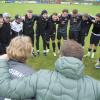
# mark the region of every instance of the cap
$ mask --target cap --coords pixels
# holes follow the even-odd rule
[[[3,17],[6,18],[11,16],[7,13],[3,13]]]

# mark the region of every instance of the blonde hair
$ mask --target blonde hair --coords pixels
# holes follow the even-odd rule
[[[12,39],[9,45],[6,50],[7,53],[9,58],[15,60],[22,62],[25,62],[30,55],[31,55],[32,51],[32,43],[30,38],[26,36],[17,36],[19,37],[14,37],[16,38]]]

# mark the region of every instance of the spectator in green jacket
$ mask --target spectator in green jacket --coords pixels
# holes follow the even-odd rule
[[[92,78],[83,74],[84,70],[84,66],[82,62],[83,52],[83,50],[81,46],[76,42],[72,40],[65,40],[61,48],[60,55],[60,56],[55,63],[55,70],[53,71],[45,70],[41,70],[37,72],[30,76],[12,80],[10,79],[10,75],[8,71],[9,67],[7,63],[7,59],[6,55],[2,56],[0,56],[0,96],[11,98],[19,100],[24,100],[25,98],[29,98],[35,96],[36,98],[36,100],[100,100],[100,81],[95,80]]]

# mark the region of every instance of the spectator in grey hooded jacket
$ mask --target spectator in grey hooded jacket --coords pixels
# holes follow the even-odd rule
[[[45,70],[41,70],[37,72],[30,76],[12,80],[10,79],[10,75],[8,71],[8,64],[6,59],[5,61],[6,56],[5,58],[6,55],[0,57],[0,95],[20,100],[20,99],[25,100],[23,99],[28,98],[36,96],[36,100],[100,100],[100,81],[95,80],[92,78],[88,76],[84,76],[83,72],[84,70],[84,66],[82,62],[83,53],[83,49],[82,48],[77,42],[70,40],[66,40],[62,46],[61,49],[61,57],[58,58],[55,64],[55,70],[53,71]]]
[[[18,36],[19,37],[16,37],[13,39],[12,40],[7,48],[7,53],[9,57],[9,62],[8,60],[9,68],[9,72],[11,76],[11,79],[14,79],[26,76],[33,74],[34,71],[30,68],[29,67],[26,63],[26,61],[31,54],[32,53],[30,53],[32,49],[32,45],[31,40],[30,38],[26,36],[22,37]],[[0,97],[0,100],[11,100],[13,99],[9,99],[1,97]],[[26,99],[29,100],[33,100],[33,98],[31,99]]]

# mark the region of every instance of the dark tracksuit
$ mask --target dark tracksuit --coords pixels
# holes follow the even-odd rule
[[[38,15],[38,18],[36,20],[36,49],[39,50],[39,41],[40,35],[42,37],[43,43],[43,49],[46,50],[46,33],[47,23],[48,19],[44,19],[41,14],[39,17]]]
[[[4,22],[3,26],[0,28],[0,55],[7,53],[6,52],[6,48],[9,44],[11,39],[11,33],[10,35],[11,30],[10,23],[8,23]]]
[[[81,28],[79,36],[79,38],[80,36],[79,41],[82,46],[84,46],[85,37],[88,35],[90,28],[92,24],[92,22],[90,18],[86,19],[88,20],[82,20],[81,23]]]
[[[33,29],[35,21],[37,17],[38,16],[34,15],[33,16],[30,20],[27,16],[26,14],[25,19],[24,21],[23,19],[23,35],[29,36],[31,38],[33,46],[34,46],[34,27]]]
[[[9,60],[8,62],[9,66],[9,72],[11,76],[11,79],[14,79],[26,76],[32,75],[32,74],[36,72],[34,71],[27,65],[18,61],[13,60]],[[35,98],[33,97],[30,99],[24,99],[27,100],[35,100]],[[0,96],[0,100],[5,100],[5,98],[1,97]],[[15,99],[10,99],[11,100],[17,100]],[[8,100],[9,100],[9,99],[8,99]]]
[[[70,39],[74,39],[75,41],[79,42],[79,33],[80,35],[81,24],[82,16],[78,15],[75,17],[72,16],[74,15],[70,15],[70,23],[69,36]]]
[[[100,39],[100,21],[97,22],[93,23],[93,27],[90,39],[90,44],[95,44],[96,47],[99,43]]]
[[[66,17],[60,16],[59,19],[58,24],[57,35],[57,39],[60,40],[61,40],[62,36],[64,40],[67,40],[67,28],[68,24],[69,16],[68,14]],[[60,51],[60,45],[61,45],[60,41],[58,41],[58,48]]]
[[[65,41],[67,38],[67,28],[68,24],[69,16],[63,17],[64,16],[60,16],[59,19],[58,24],[57,35],[57,39],[60,40],[61,40],[62,36]]]
[[[47,27],[47,36],[46,34],[47,38],[46,36],[47,41],[50,41],[50,38],[53,42],[55,40],[56,34],[56,24],[57,22],[52,20],[51,16],[48,20]]]
[[[55,47],[56,47],[55,43],[56,33],[56,27],[57,21],[53,21],[51,17],[49,17],[47,25],[46,36],[46,40],[47,42],[51,40],[50,39],[54,42],[52,42],[53,52],[55,52]],[[47,48],[49,49],[49,44],[47,44]]]

